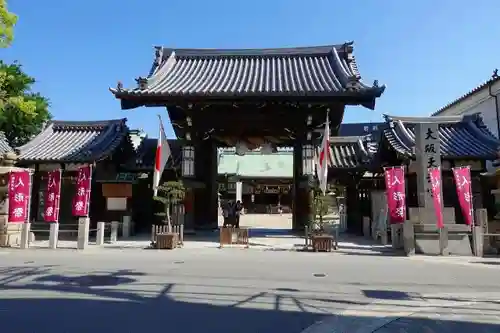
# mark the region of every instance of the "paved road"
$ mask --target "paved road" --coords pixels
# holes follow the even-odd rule
[[[0,325],[2,331],[20,333],[46,333],[130,332],[168,330],[183,332],[251,333],[284,332],[294,333],[375,332],[453,332],[500,332],[500,290],[499,285],[500,265],[460,265],[431,261],[357,253],[305,253],[227,248],[223,249],[181,249],[173,251],[96,249],[83,252],[68,250],[0,250]]]

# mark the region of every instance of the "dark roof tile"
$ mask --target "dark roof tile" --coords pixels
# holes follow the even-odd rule
[[[441,155],[445,158],[472,158],[492,160],[496,158],[500,143],[487,128],[483,122],[480,114],[474,114],[472,115],[464,116],[461,121],[454,123],[445,123],[439,125],[439,136],[441,143]],[[404,155],[414,157],[414,152],[415,142],[414,123],[404,123],[401,121],[394,121],[389,118],[388,125],[384,131],[385,138],[396,151]]]
[[[114,151],[128,134],[128,129],[126,125],[126,119],[116,119],[118,120],[95,121],[51,121],[43,131],[32,140],[19,148],[21,161],[82,163],[97,161],[105,157]]]
[[[337,137],[330,137],[330,144],[331,149],[330,160],[330,168],[337,169],[369,168],[375,154],[377,152],[378,146],[374,141],[372,141],[370,136],[341,136]]]
[[[133,90],[111,89],[117,98],[125,98],[132,96],[160,96],[165,97],[188,96],[206,96],[220,98],[226,98],[250,96],[358,96],[363,93],[374,99],[382,94],[385,88],[376,84],[369,86],[362,82],[352,52],[352,42],[347,44],[316,47],[245,50],[170,49],[161,47],[157,48],[157,57],[149,76],[144,82],[144,86]]]
[[[158,139],[156,138],[149,138],[145,137],[141,142],[137,148],[136,153],[134,158],[126,163],[125,167],[130,170],[140,170],[149,171],[154,169],[155,159],[156,155],[156,151]],[[176,168],[180,166],[181,154],[181,140],[169,139],[167,140],[171,150],[172,156],[167,162],[166,168]]]
[[[8,152],[12,152],[13,150],[12,148],[7,141],[3,132],[0,132],[0,155],[1,155]]]

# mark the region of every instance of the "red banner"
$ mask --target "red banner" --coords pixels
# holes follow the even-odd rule
[[[88,165],[90,166],[79,167],[76,185],[76,191],[75,195],[73,199],[73,205],[72,210],[73,216],[88,216],[89,212],[90,197],[91,187],[91,182],[92,166]]]
[[[61,177],[62,173],[61,170],[54,170],[49,172],[48,173],[48,180],[47,187],[45,195],[45,201],[44,220],[47,222],[58,222],[59,214],[60,197],[61,187]]]
[[[444,228],[443,214],[443,210],[441,194],[441,189],[442,185],[441,178],[441,171],[439,167],[428,168],[428,172],[430,179],[432,196],[437,220],[436,224],[438,228]]]
[[[9,176],[8,189],[9,206],[8,213],[8,221],[11,222],[21,223],[26,222],[29,218],[29,212],[30,198],[31,176],[29,171],[17,171],[15,172],[11,172]]]
[[[471,183],[470,166],[465,167],[461,167],[453,168],[453,173],[456,186],[456,189],[460,205],[465,222],[468,226],[473,224],[473,219],[472,192]]]
[[[384,168],[388,209],[390,221],[391,224],[396,224],[403,223],[406,219],[405,182],[405,178],[404,166]]]

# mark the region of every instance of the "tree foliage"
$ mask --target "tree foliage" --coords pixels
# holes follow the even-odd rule
[[[11,145],[15,147],[24,144],[41,131],[45,123],[52,118],[49,110],[49,100],[38,93],[32,92],[31,87],[35,82],[35,79],[23,72],[21,65],[17,63],[9,64],[0,61],[0,131],[4,132],[5,136]]]
[[[18,17],[13,13],[8,11],[7,0],[0,0],[0,48],[4,48],[10,46],[13,40],[14,36],[14,27],[17,22]]]
[[[164,218],[164,223],[168,224],[170,230],[171,226],[170,212],[171,206],[183,202],[185,195],[185,189],[183,183],[180,181],[169,181],[164,183],[158,187],[158,196],[153,197],[153,199],[163,204],[163,211],[155,214]]]

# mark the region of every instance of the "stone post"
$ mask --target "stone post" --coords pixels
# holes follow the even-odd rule
[[[482,227],[480,226],[474,226],[473,235],[473,252],[475,256],[479,257],[483,257],[484,251],[484,232]]]
[[[105,227],[106,223],[104,222],[98,222],[97,224],[96,241],[96,245],[100,246],[104,245],[105,231]]]
[[[52,223],[50,224],[49,243],[49,248],[52,249],[56,249],[58,244],[59,224],[60,223]]]
[[[131,216],[125,215],[122,219],[122,235],[125,239],[130,237],[131,231],[131,226],[132,228],[131,221]]]
[[[474,217],[475,225],[481,228],[483,236],[482,245],[483,243],[483,254],[491,252],[492,246],[491,248],[490,240],[488,236],[484,236],[484,234],[487,234],[489,229],[488,222],[488,214],[486,209],[482,208],[480,209],[476,209],[474,212]]]
[[[404,250],[406,255],[409,256],[415,255],[415,241],[414,226],[412,222],[413,221],[408,220],[404,222],[403,227],[403,242]]]
[[[30,238],[30,233],[31,223],[24,223],[22,224],[21,235],[21,242],[20,247],[21,249],[25,249],[29,248]]]
[[[450,253],[449,254],[448,242],[449,238],[448,227],[444,226],[444,227],[438,230],[439,236],[439,244],[440,254],[444,256],[448,256]]]
[[[363,236],[366,238],[371,238],[370,217],[364,216],[363,219]]]
[[[111,229],[110,242],[113,243],[117,242],[118,238],[119,221],[112,221],[111,224]]]
[[[87,248],[88,247],[89,239],[90,223],[90,219],[87,217],[80,217],[78,220],[78,232],[77,245],[77,249],[82,250]]]
[[[391,227],[391,238],[392,248],[395,249],[401,249],[403,246],[403,224],[392,224]]]

